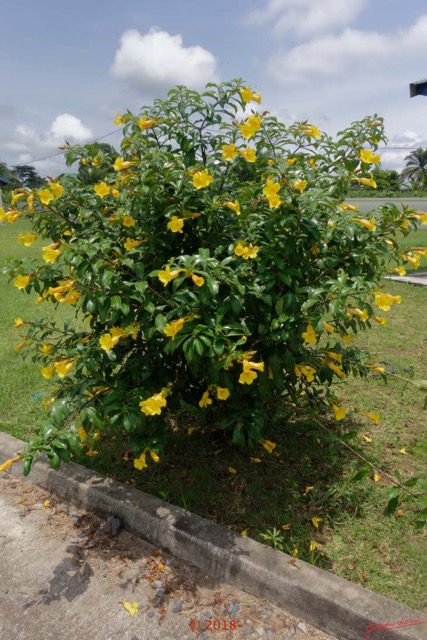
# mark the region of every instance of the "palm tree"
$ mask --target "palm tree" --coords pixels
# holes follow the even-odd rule
[[[427,187],[427,149],[419,148],[410,153],[405,159],[406,165],[401,174],[402,181],[408,180],[414,183],[419,188],[423,188]]]

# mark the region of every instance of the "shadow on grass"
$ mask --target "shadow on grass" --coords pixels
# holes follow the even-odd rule
[[[268,542],[261,535],[274,528],[280,531],[279,539],[284,552],[326,569],[331,569],[332,563],[322,551],[322,544],[326,538],[326,532],[332,530],[347,517],[363,517],[363,508],[372,487],[349,483],[347,477],[352,475],[354,456],[344,449],[337,436],[356,430],[361,426],[347,420],[345,426],[333,424],[336,437],[329,435],[316,424],[307,419],[287,423],[286,428],[272,425],[268,437],[278,443],[271,455],[260,445],[256,451],[240,451],[228,443],[223,432],[207,433],[195,430],[190,437],[186,430],[170,433],[166,451],[157,465],[153,463],[143,473],[134,469],[126,432],[113,436],[116,446],[97,443],[98,456],[89,458],[83,455],[77,462],[115,479],[188,510],[238,533],[247,530],[249,536],[261,542]],[[312,518],[322,518],[317,528]]]

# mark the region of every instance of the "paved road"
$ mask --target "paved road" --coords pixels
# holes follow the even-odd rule
[[[177,640],[334,640],[331,637],[263,600],[208,577],[195,567],[174,558],[171,554],[161,551],[123,530],[114,536],[104,531],[105,522],[84,511],[79,511],[37,487],[6,473],[0,476],[0,640]],[[140,611],[133,617],[129,616],[121,602],[138,603]],[[223,630],[231,627],[231,619],[237,622],[237,631]]]
[[[345,202],[358,205],[360,211],[364,212],[368,212],[377,207],[385,204],[391,202],[399,206],[403,203],[412,208],[418,210],[427,211],[427,198],[406,198],[402,197],[401,199],[391,198],[378,198],[348,198]]]

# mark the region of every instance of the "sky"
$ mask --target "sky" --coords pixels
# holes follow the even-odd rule
[[[378,114],[384,117],[389,146],[382,153],[382,168],[403,169],[406,157],[414,147],[427,147],[427,97],[409,98],[409,83],[427,78],[427,0],[150,0],[38,0],[0,0],[0,160],[11,166],[24,163],[33,165],[41,176],[55,176],[65,170],[63,155],[52,157],[65,140],[79,145],[99,138],[119,148],[120,136],[113,123],[116,113],[137,112],[156,98],[164,98],[169,88],[181,83],[201,91],[207,82],[220,82],[240,78],[263,98],[262,107],[287,124],[305,119],[331,135],[368,115]]]

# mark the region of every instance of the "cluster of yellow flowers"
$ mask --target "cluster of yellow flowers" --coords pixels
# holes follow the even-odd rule
[[[218,400],[225,400],[229,398],[230,392],[228,388],[221,387],[214,385],[208,388],[203,394],[201,400],[199,401],[199,405],[202,409],[212,404],[213,401],[210,397],[210,391],[215,391]]]
[[[76,359],[70,358],[66,358],[46,367],[41,368],[40,371],[42,375],[45,379],[50,379],[55,372],[60,379],[69,374],[75,363]]]

